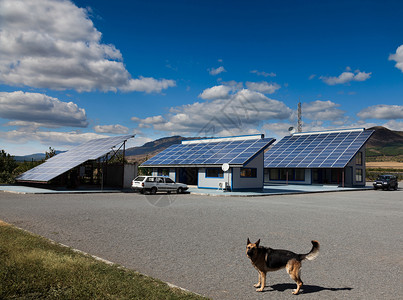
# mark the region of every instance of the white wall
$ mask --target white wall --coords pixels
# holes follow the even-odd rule
[[[231,184],[231,167],[228,171],[224,172],[223,177],[221,178],[206,177],[206,168],[199,168],[198,171],[198,187],[201,188],[207,188],[218,189],[219,187],[219,182],[225,182],[229,183],[230,186]],[[221,168],[220,166],[217,168]]]
[[[259,154],[247,164],[243,168],[257,168],[257,174],[256,178],[245,178],[240,176],[241,168],[233,168],[232,177],[232,181],[233,189],[259,189],[263,188],[264,184],[264,153],[263,151]]]

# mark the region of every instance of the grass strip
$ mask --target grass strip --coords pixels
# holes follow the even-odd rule
[[[140,274],[134,271],[122,268],[117,265],[109,265],[90,256],[75,252],[71,249],[53,243],[42,237],[31,234],[0,221],[0,299],[207,299],[197,295],[173,288],[158,280]]]

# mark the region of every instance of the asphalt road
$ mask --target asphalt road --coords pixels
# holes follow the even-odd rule
[[[190,195],[162,195],[117,194],[27,195],[0,193],[0,219],[40,235],[193,291],[217,299],[301,299],[398,299],[403,297],[403,191],[373,191],[346,192],[245,198],[233,197],[214,197]],[[260,238],[263,245],[278,248],[288,249],[298,253],[306,253],[311,249],[311,239],[317,239],[321,244],[321,252],[316,260],[303,262],[302,277],[305,285],[300,296],[291,295],[295,285],[284,270],[269,273],[265,292],[257,293],[252,285],[257,282],[257,273],[245,255],[246,237],[254,241]]]

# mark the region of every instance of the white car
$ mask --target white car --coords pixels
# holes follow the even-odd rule
[[[166,192],[170,193],[171,192],[184,193],[188,188],[186,184],[174,182],[171,178],[164,176],[137,176],[132,182],[132,189],[141,193],[149,192],[150,194],[154,194],[158,192]]]

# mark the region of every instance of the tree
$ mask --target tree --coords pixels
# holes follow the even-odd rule
[[[14,182],[14,172],[18,165],[16,161],[15,162],[14,157],[7,153],[3,150],[1,150],[0,155],[0,183],[5,183],[9,184]]]
[[[50,147],[49,146],[49,151],[46,151],[45,154],[45,158],[46,160],[56,155],[57,154],[55,149]]]

